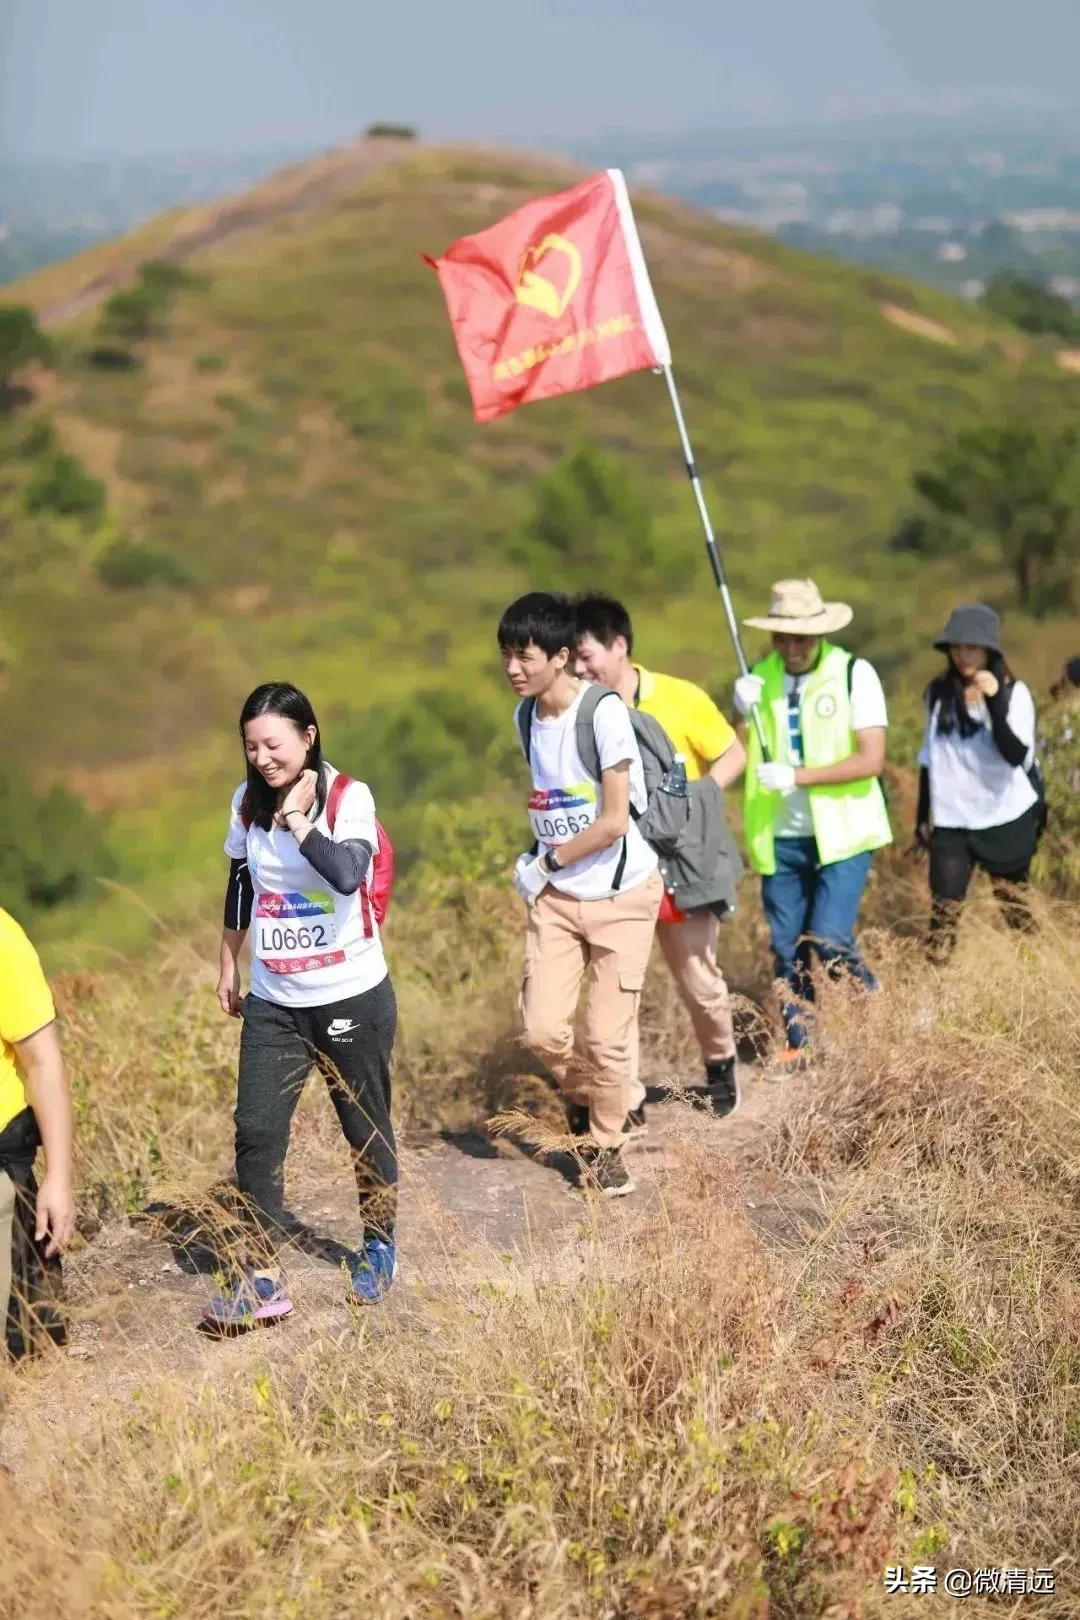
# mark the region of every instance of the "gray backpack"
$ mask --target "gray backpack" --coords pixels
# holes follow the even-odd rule
[[[664,727],[654,718],[635,706],[628,709],[642,761],[647,807],[640,812],[631,803],[631,813],[640,832],[657,853],[665,887],[680,910],[713,909],[719,912],[733,907],[736,886],[745,868],[727,824],[722,790],[710,776],[689,784],[688,796],[666,794],[661,785],[675,758],[675,749]],[[617,695],[609,688],[593,684],[586,687],[576,716],[576,744],[586,773],[599,785],[601,769],[593,719],[600,701]],[[524,700],[517,714],[523,755],[531,762],[531,728],[536,699]],[[619,888],[624,861],[620,861],[613,887]]]

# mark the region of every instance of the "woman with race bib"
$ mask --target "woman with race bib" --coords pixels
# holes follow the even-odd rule
[[[222,940],[218,999],[225,1014],[243,1019],[235,1116],[237,1180],[253,1229],[253,1251],[231,1289],[204,1308],[207,1325],[233,1330],[287,1315],[293,1310],[277,1254],[284,1237],[284,1166],[292,1116],[313,1063],[324,1076],[353,1158],[359,1196],[361,1240],[349,1263],[352,1296],[361,1303],[376,1303],[387,1293],[396,1271],[394,1232],[397,1196],[397,1158],[390,1112],[390,1065],[396,1025],[396,1003],[376,921],[372,886],[379,841],[373,798],[367,786],[344,777],[323,759],[317,719],[307,698],[290,683],[268,683],[254,690],[242,709],[239,726],[247,762],[247,779],[233,795],[225,850],[231,861]],[[248,930],[252,935],[251,992],[242,998],[238,958]]]

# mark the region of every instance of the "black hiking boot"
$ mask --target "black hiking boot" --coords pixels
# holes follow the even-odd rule
[[[583,1165],[579,1189],[584,1193],[599,1194],[606,1198],[614,1198],[634,1193],[636,1185],[622,1160],[621,1150],[617,1148],[594,1148],[590,1151],[582,1151]]]
[[[733,1113],[739,1105],[740,1095],[737,1073],[737,1060],[734,1056],[727,1060],[706,1064],[705,1101],[717,1117],[725,1117]]]

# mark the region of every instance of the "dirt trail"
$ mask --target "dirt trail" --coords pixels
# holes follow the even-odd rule
[[[115,1219],[66,1264],[67,1291],[74,1319],[68,1350],[12,1377],[0,1425],[0,1465],[33,1478],[69,1437],[87,1431],[104,1403],[129,1401],[135,1392],[169,1376],[197,1386],[206,1378],[226,1382],[258,1364],[268,1352],[298,1362],[321,1341],[349,1342],[354,1334],[341,1271],[325,1259],[290,1249],[285,1260],[295,1312],[275,1329],[223,1341],[207,1338],[195,1329],[201,1304],[216,1288],[210,1277],[181,1270],[169,1245],[140,1222]],[[540,1162],[513,1145],[476,1131],[403,1149],[399,1247],[402,1274],[383,1311],[398,1321],[421,1315],[431,1326],[431,1293],[451,1272],[471,1286],[573,1279],[587,1262],[590,1223],[587,1206],[569,1179],[572,1166]],[[751,1223],[770,1245],[797,1242],[816,1212],[813,1197],[760,1173],[761,1147],[782,1117],[793,1086],[744,1072],[744,1100],[736,1116],[723,1122],[671,1102],[649,1108],[650,1134],[625,1151],[639,1190],[596,1211],[595,1219],[620,1223],[630,1233],[679,1199],[681,1136],[706,1132],[744,1186]],[[354,1241],[355,1205],[341,1143],[300,1115],[288,1166],[289,1205],[305,1223],[333,1242]]]
[[[151,253],[133,251],[124,255],[72,293],[44,307],[39,314],[40,325],[50,328],[88,313],[110,295],[133,280],[143,259],[152,257],[180,263],[195,254],[283,215],[310,212],[355,187],[359,182],[417,148],[416,143],[390,139],[365,140],[330,152],[320,159],[285,169],[241,196],[183,211],[172,238]]]

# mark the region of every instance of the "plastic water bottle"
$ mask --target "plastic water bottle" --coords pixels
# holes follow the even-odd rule
[[[686,755],[676,752],[672,765],[664,777],[661,784],[661,791],[676,797],[688,797],[688,782],[686,768]]]

